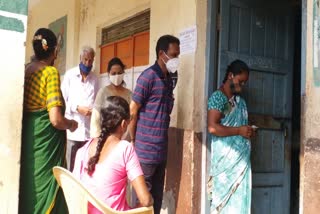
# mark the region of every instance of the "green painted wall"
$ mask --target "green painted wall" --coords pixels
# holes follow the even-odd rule
[[[22,33],[25,29],[24,28],[23,22],[21,20],[14,18],[7,17],[3,16],[0,15],[0,29],[14,31]]]
[[[0,10],[9,12],[18,14],[27,15],[28,9],[28,0],[0,0]]]

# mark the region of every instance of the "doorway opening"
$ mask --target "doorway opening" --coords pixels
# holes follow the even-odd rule
[[[302,16],[301,11],[301,7],[302,3],[301,0],[295,0],[294,3],[294,27],[295,31],[294,48],[294,67],[293,84],[293,89],[292,118],[293,118],[292,125],[292,149],[291,156],[292,154],[291,173],[291,194],[290,213],[295,214],[299,214],[299,203],[300,167],[299,157],[300,153],[300,131],[301,109],[301,56],[301,32],[302,22],[301,18]]]
[[[252,160],[251,158],[253,176],[252,195],[252,213],[288,213],[298,213],[299,207],[299,174],[300,132],[301,50],[301,0],[215,0],[209,2],[208,17],[212,26],[208,26],[208,46],[207,57],[208,61],[207,66],[207,81],[206,94],[210,97],[220,84],[228,64],[236,59],[244,60],[249,66],[251,70],[248,89],[244,94],[247,103],[249,115],[249,123],[256,125],[262,129],[257,133],[259,137],[252,142]],[[209,137],[207,141],[206,168],[208,173],[210,165],[210,144]],[[206,198],[206,211],[209,211],[209,202]]]

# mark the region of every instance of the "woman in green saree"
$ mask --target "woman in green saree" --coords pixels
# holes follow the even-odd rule
[[[64,103],[60,88],[60,77],[56,68],[52,66],[57,54],[56,49],[57,41],[56,37],[52,31],[44,28],[39,28],[35,34],[33,40],[33,47],[35,55],[35,59],[25,67],[24,98],[23,126],[22,135],[21,164],[20,179],[19,212],[28,214],[35,213],[57,213],[61,214],[68,213],[62,190],[59,187],[52,173],[52,167],[57,166],[64,166],[65,160],[66,129],[73,131],[77,128],[77,121],[66,119],[63,115]]]
[[[221,87],[210,96],[208,103],[208,130],[211,135],[211,156],[210,161],[211,163],[209,175],[208,188],[211,204],[211,214],[215,213],[228,214],[233,213],[242,214],[246,214],[250,213],[251,203],[251,187],[250,138],[253,133],[253,129],[248,124],[248,116],[246,103],[239,95],[242,90],[243,85],[248,81],[249,75],[249,68],[245,63],[239,60],[235,60],[228,67],[225,78]]]

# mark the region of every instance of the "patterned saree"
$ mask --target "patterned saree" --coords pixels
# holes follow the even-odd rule
[[[211,203],[211,213],[232,214],[230,213],[245,214],[250,213],[251,205],[251,182],[250,145],[250,141],[242,136],[236,136],[220,137],[211,135],[211,156],[210,160],[211,164],[210,168],[208,186],[209,195]],[[222,92],[218,90],[212,94],[207,105],[209,110],[215,109],[224,114],[224,118],[220,121],[222,125],[230,127],[236,127],[248,124],[248,117],[246,105],[244,100],[238,96],[234,97],[229,100],[227,98]]]

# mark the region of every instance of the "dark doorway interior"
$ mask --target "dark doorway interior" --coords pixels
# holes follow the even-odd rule
[[[294,1],[295,21],[294,19],[295,28],[295,34],[294,45],[295,43],[294,52],[294,60],[293,91],[293,101],[292,114],[293,112],[292,119],[292,133],[293,131],[292,140],[293,140],[292,145],[292,149],[291,180],[291,198],[290,209],[291,209],[290,213],[295,214],[299,214],[299,182],[300,166],[299,162],[300,146],[300,120],[301,112],[300,114],[301,106],[300,94],[301,90],[301,0]]]
[[[212,0],[210,6],[209,12],[211,20],[211,25],[209,28],[210,46],[207,54],[210,59],[210,63],[208,63],[209,72],[208,79],[209,79],[208,90],[210,95],[220,82],[220,78],[225,70],[224,63],[226,64],[234,58],[239,58],[249,63],[254,70],[249,78],[254,79],[254,74],[258,80],[259,75],[268,77],[271,72],[278,76],[278,70],[264,71],[265,67],[261,67],[256,63],[254,54],[239,50],[243,42],[243,38],[254,38],[254,36],[243,36],[238,38],[237,35],[245,34],[249,31],[240,31],[245,25],[237,25],[239,19],[234,18],[246,11],[246,7],[241,8],[243,5],[254,8],[261,8],[255,12],[259,15],[262,10],[263,15],[260,17],[266,17],[275,12],[281,8],[281,3],[286,5],[278,16],[287,12],[290,17],[290,23],[286,26],[290,26],[291,30],[287,35],[289,50],[284,48],[278,50],[289,55],[291,60],[287,62],[291,65],[286,71],[290,74],[292,79],[286,83],[290,86],[287,89],[292,92],[289,99],[292,104],[289,109],[292,114],[284,115],[290,118],[290,123],[291,131],[290,144],[290,148],[284,153],[290,166],[285,169],[291,171],[285,179],[287,183],[286,189],[287,193],[285,203],[280,202],[283,197],[272,193],[273,190],[263,192],[262,190],[271,185],[265,184],[255,179],[256,192],[253,196],[259,212],[255,213],[299,213],[299,178],[300,130],[300,119],[301,63],[301,0],[268,1],[264,0],[259,1],[253,0]],[[252,108],[256,103],[259,96],[248,96],[252,98],[248,103],[249,109],[249,113],[254,113],[261,117],[262,113]],[[272,212],[268,202],[264,199],[271,196],[279,198],[270,200],[273,204],[277,204],[278,209]],[[254,23],[257,27],[253,33],[259,33],[262,28],[259,24],[264,23],[257,19]],[[276,11],[269,10],[267,11],[262,6],[257,3],[261,2]],[[255,171],[258,176],[267,171],[259,169]],[[273,177],[259,176],[268,181],[272,181]],[[264,46],[258,41],[252,41],[250,44]],[[275,183],[274,188],[278,188],[285,184],[281,184]],[[256,156],[259,160],[266,152],[265,149],[261,155]],[[257,80],[251,87],[260,86]],[[272,36],[277,33],[275,29],[270,35]],[[266,46],[266,51],[270,51],[270,46]],[[253,51],[259,51],[264,49],[260,48]],[[229,32],[229,30],[234,30],[237,32]],[[266,132],[271,130],[266,127]],[[265,143],[270,146],[270,141]],[[264,161],[271,160],[268,157]],[[279,173],[275,169],[273,173]],[[248,23],[253,22],[250,18]],[[261,136],[264,130],[260,131]],[[261,37],[266,34],[261,33]],[[285,109],[289,105],[284,105]],[[209,210],[208,203],[206,209]],[[236,37],[229,38],[231,35]],[[284,94],[280,97],[285,98]],[[281,90],[281,84],[278,88]],[[285,25],[281,26],[285,29]],[[255,55],[259,56],[259,52]],[[276,160],[275,164],[279,163]],[[269,87],[273,89],[276,87]]]

